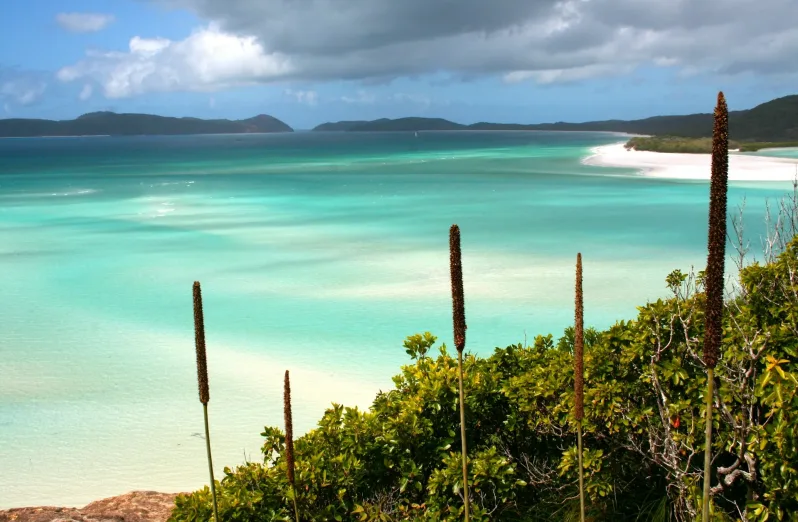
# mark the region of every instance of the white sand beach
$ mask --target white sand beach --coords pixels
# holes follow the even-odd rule
[[[589,165],[611,167],[623,167],[639,169],[641,175],[646,177],[691,180],[709,180],[711,168],[711,154],[664,153],[644,151],[626,150],[622,142],[592,149],[593,154],[582,161]],[[755,156],[730,152],[729,159],[729,181],[793,181],[798,174],[798,159]]]

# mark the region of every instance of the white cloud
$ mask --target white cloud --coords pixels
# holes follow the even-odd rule
[[[115,17],[109,14],[93,13],[79,13],[74,12],[70,13],[59,13],[56,17],[57,23],[64,29],[71,32],[79,33],[96,32],[102,30],[114,21]]]
[[[426,108],[431,105],[432,101],[428,96],[417,94],[407,93],[403,93],[402,92],[393,94],[392,99],[393,101],[401,103],[408,103],[413,104],[420,105]]]
[[[592,64],[587,66],[561,69],[531,70],[512,71],[503,76],[503,80],[507,83],[516,83],[529,79],[533,79],[539,84],[565,83],[578,81],[590,78],[625,74],[633,72],[634,66],[630,64],[615,65],[613,64]]]
[[[91,96],[93,92],[93,88],[91,84],[85,84],[82,89],[79,95],[79,99],[83,101],[84,101],[88,100]]]
[[[60,80],[67,82],[83,78],[93,79],[102,86],[105,96],[109,98],[121,98],[152,91],[192,91],[209,92],[232,86],[279,80],[294,71],[289,59],[277,53],[267,53],[254,36],[237,36],[223,32],[213,25],[196,30],[184,40],[174,41],[162,38],[148,39],[136,36],[130,40],[128,52],[90,52],[85,59],[74,65],[62,68],[56,75]]]
[[[142,57],[154,57],[169,47],[172,43],[169,39],[161,38],[145,39],[135,35],[129,42],[129,50],[131,54],[135,54]]]
[[[526,70],[518,70],[516,71],[512,71],[508,73],[503,76],[503,81],[506,83],[516,83],[524,81],[535,76],[536,71]]]
[[[384,104],[403,104],[420,106],[423,110],[429,107],[434,103],[437,105],[449,105],[449,100],[434,100],[426,95],[414,93],[398,92],[381,95],[377,95],[366,90],[356,90],[355,95],[345,95],[340,97],[339,100],[347,104],[370,105],[377,103]]]
[[[19,105],[26,106],[31,105],[39,100],[43,95],[47,87],[46,83],[31,81],[21,77],[20,79],[12,80],[0,84],[0,97],[9,99]]]
[[[373,104],[376,100],[376,96],[364,90],[358,90],[355,97],[347,96],[343,96],[340,98],[343,102],[351,104]]]
[[[286,89],[284,92],[286,95],[294,99],[297,103],[304,104],[312,106],[316,105],[318,101],[318,96],[316,91],[310,90],[298,90]]]
[[[216,105],[216,99],[213,97],[209,97],[209,101],[208,102],[209,108],[214,109],[215,109]]]
[[[564,0],[457,0],[455,9],[450,1],[410,0],[317,0],[304,2],[280,0],[149,0],[191,10],[210,23],[182,40],[134,37],[126,52],[88,53],[83,61],[61,70],[58,77],[65,81],[91,77],[101,85],[107,97],[123,97],[151,91],[211,91],[231,86],[286,81],[308,82],[334,80],[388,81],[398,77],[440,73],[462,78],[496,74],[507,82],[532,81],[545,84],[580,81],[592,78],[624,74],[641,66],[674,67],[677,73],[717,74],[798,75],[798,32],[793,27],[798,11],[796,0]],[[340,97],[346,103],[373,104],[375,98],[360,94]]]

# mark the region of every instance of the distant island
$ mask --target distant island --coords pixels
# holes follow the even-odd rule
[[[280,120],[268,115],[260,115],[244,120],[232,120],[222,119],[206,120],[188,117],[179,118],[142,114],[119,114],[111,112],[93,112],[81,116],[73,120],[13,119],[0,119],[0,137],[89,136],[173,135],[190,134],[223,134],[293,132],[292,128]]]
[[[357,120],[324,123],[311,130],[332,132],[433,131],[602,131],[642,135],[628,141],[626,146],[630,149],[666,152],[707,153],[711,150],[713,115],[709,113],[687,115],[659,116],[636,120],[611,120],[576,123],[511,124],[482,122],[466,125],[439,118],[409,117],[394,119],[383,118],[371,121]],[[180,118],[143,114],[119,114],[111,112],[92,112],[72,120],[12,119],[0,119],[0,137],[75,136],[105,135],[116,136],[145,135],[218,134],[294,132],[289,125],[272,116],[262,115],[243,120]],[[790,95],[761,104],[751,109],[730,112],[730,147],[746,151],[780,147],[798,147],[798,95]]]
[[[347,131],[355,127],[370,123],[369,121],[361,120],[357,120],[355,121],[349,121],[329,122],[321,124],[312,129],[314,131]]]
[[[456,123],[440,118],[406,117],[405,118],[391,119],[384,118],[371,121],[345,121],[324,123],[311,130],[316,131],[370,132],[385,131],[444,131],[467,130],[476,130],[473,125],[469,126]]]
[[[434,131],[483,130],[574,131],[603,131],[645,135],[648,137],[635,137],[627,143],[627,148],[665,152],[683,152],[710,153],[713,118],[711,113],[687,115],[659,116],[636,120],[609,120],[580,123],[508,124],[482,122],[469,125],[460,124],[445,119],[416,117],[367,121],[346,121],[325,123],[316,127],[313,131],[371,132],[380,131]],[[751,109],[730,112],[729,119],[731,146],[744,151],[758,150],[762,148],[798,146],[798,95],[790,95],[761,104]]]

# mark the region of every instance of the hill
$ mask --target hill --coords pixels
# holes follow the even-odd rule
[[[324,123],[311,130],[316,131],[346,131],[365,132],[388,131],[407,131],[430,130],[462,130],[467,128],[467,126],[449,121],[441,118],[405,117],[406,118],[393,119],[383,118],[371,121],[343,121],[332,123]]]
[[[119,114],[111,112],[93,112],[81,116],[73,120],[9,119],[0,119],[0,137],[72,136],[99,135],[169,135],[192,134],[293,132],[292,128],[276,118],[266,115],[260,115],[244,120],[229,120],[225,119],[207,120],[187,117],[181,118],[167,117],[145,114]]]
[[[316,131],[347,131],[355,127],[365,124],[370,122],[363,120],[356,120],[354,121],[349,121],[329,122],[319,125],[311,130]]]
[[[359,125],[348,130],[355,131],[405,131],[428,130],[461,130],[467,127],[447,120],[439,118],[408,117],[396,119],[381,119]]]
[[[714,116],[710,113],[695,114],[671,116],[657,116],[636,120],[611,120],[576,123],[561,122],[537,124],[507,124],[482,122],[469,125],[464,125],[438,118],[416,118],[382,119],[366,122],[344,122],[323,124],[312,130],[368,131],[473,130],[532,130],[555,131],[606,131],[663,136],[676,136],[688,138],[711,137]],[[767,102],[750,109],[730,112],[730,138],[741,141],[785,142],[798,141],[798,95],[791,95]]]

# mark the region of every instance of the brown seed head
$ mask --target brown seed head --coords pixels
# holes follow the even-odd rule
[[[575,418],[580,421],[584,418],[584,369],[583,362],[584,340],[584,320],[583,315],[584,311],[583,302],[582,279],[582,264],[581,253],[577,253],[576,274],[575,305],[574,357],[574,368]]]
[[[712,162],[710,196],[708,246],[708,258],[705,281],[706,299],[706,322],[703,358],[707,367],[712,369],[716,366],[719,356],[722,333],[726,223],[728,171],[728,111],[724,95],[719,92],[714,116]]]
[[[294,485],[294,457],[293,434],[290,387],[289,372],[290,371],[286,370],[284,384],[284,409],[285,431],[285,455],[287,467],[287,477],[290,484]]]
[[[201,289],[199,281],[195,281],[193,285],[193,294],[194,316],[195,336],[197,371],[200,403],[207,404],[209,401],[209,390],[205,343],[204,320],[203,315]]]
[[[450,227],[450,263],[451,283],[453,306],[453,315],[454,339],[456,348],[460,353],[464,349],[466,340],[465,331],[467,327],[465,321],[463,280],[462,271],[460,241],[460,231],[458,225],[455,224]]]

